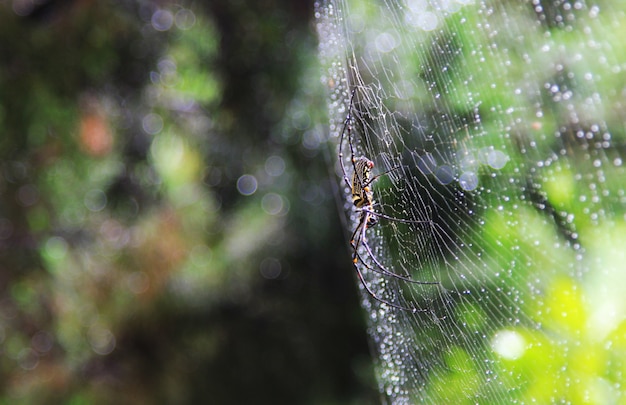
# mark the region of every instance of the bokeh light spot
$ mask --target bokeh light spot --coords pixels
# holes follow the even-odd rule
[[[240,177],[237,181],[237,188],[239,192],[243,195],[248,196],[253,194],[256,192],[258,185],[257,179],[253,176],[247,174]]]
[[[39,199],[39,193],[38,188],[31,184],[26,184],[28,185],[21,186],[18,191],[18,199],[21,204],[26,207],[36,204]]]
[[[262,207],[264,211],[268,214],[273,215],[277,215],[286,213],[285,204],[285,199],[281,195],[274,193],[268,193],[262,197]]]
[[[165,31],[169,30],[172,26],[174,22],[174,16],[170,11],[166,10],[157,10],[152,16],[151,21],[153,28],[158,31]]]
[[[45,244],[44,249],[44,255],[48,258],[55,261],[64,259],[68,249],[68,245],[64,238],[57,236],[53,236],[48,239]]]
[[[142,121],[142,127],[146,133],[153,135],[157,134],[162,130],[164,125],[163,120],[160,115],[154,113],[150,113],[145,116]]]
[[[85,194],[84,201],[86,208],[93,212],[97,212],[102,211],[106,207],[107,203],[107,199],[106,195],[102,190],[98,189],[94,189],[89,191]]]
[[[271,257],[266,258],[260,263],[259,270],[262,276],[267,279],[275,279],[279,277],[282,271],[282,267],[280,262],[278,259]]]
[[[275,177],[279,176],[284,173],[285,167],[285,162],[280,156],[274,155],[267,158],[265,164],[265,171],[271,176]]]
[[[112,332],[108,329],[97,326],[92,326],[89,330],[88,339],[93,351],[101,355],[106,355],[112,352],[115,348],[116,344],[116,340]]]
[[[469,171],[462,173],[459,178],[459,184],[461,188],[467,191],[475,190],[478,185],[478,177],[476,173]]]
[[[526,349],[526,343],[523,337],[518,332],[505,330],[497,333],[494,337],[492,343],[492,347],[495,352],[501,356],[507,359],[513,360],[517,359],[523,355]]]
[[[435,175],[437,179],[441,184],[445,185],[451,183],[454,179],[454,171],[451,167],[447,165],[443,165],[443,166],[438,167],[436,171],[435,170]]]
[[[187,30],[191,28],[195,25],[196,19],[195,15],[192,10],[186,9],[181,9],[176,13],[175,17],[175,21],[176,27],[182,30]]]

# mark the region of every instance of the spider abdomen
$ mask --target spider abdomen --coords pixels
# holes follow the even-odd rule
[[[361,157],[354,161],[354,167],[355,169],[352,176],[352,196],[353,204],[358,208],[371,205],[372,201],[372,194],[369,186],[371,182],[371,172],[374,166],[373,162],[365,157]]]

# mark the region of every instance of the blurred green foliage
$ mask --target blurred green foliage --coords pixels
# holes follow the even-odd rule
[[[0,403],[224,403],[365,403],[377,398],[358,301],[337,215],[322,145],[324,113],[314,35],[310,28],[312,3],[272,0],[256,4],[216,0],[207,4],[167,1],[50,1],[42,2],[0,1],[0,339]]]

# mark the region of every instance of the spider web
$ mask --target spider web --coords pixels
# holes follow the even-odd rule
[[[623,155],[626,117],[623,90],[626,86],[626,17],[617,2],[552,1],[514,2],[338,0],[316,3],[321,60],[326,69],[322,82],[330,88],[331,138],[342,153],[348,177],[353,170],[348,142],[338,143],[345,119],[350,113],[350,139],[358,157],[365,156],[375,162],[374,175],[392,170],[372,184],[376,211],[401,221],[381,219],[366,231],[366,242],[359,248],[359,266],[369,286],[382,300],[427,311],[414,314],[379,303],[360,287],[377,358],[379,387],[386,403],[616,403],[626,398],[622,382],[626,371],[626,273],[624,266],[626,239]],[[341,182],[350,232],[358,225],[359,213],[352,206],[349,187]],[[438,281],[441,285],[417,285],[376,273],[378,266],[419,281]]]

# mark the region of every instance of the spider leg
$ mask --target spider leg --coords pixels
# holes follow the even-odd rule
[[[403,167],[401,166],[396,166],[384,172],[374,176],[366,183],[363,186],[365,187],[370,185],[376,180],[382,176],[386,175],[392,172],[401,168]]]
[[[433,285],[437,285],[441,283],[437,282],[427,282],[415,280],[395,273],[387,269],[376,257],[371,250],[365,239],[365,232],[370,215],[374,214],[374,211],[363,210],[364,215],[362,215],[361,220],[352,235],[351,241],[351,245],[353,248],[353,262],[356,263],[359,261],[368,269],[376,272],[408,282],[416,284]],[[374,268],[365,262],[358,252],[358,248],[361,244],[364,246],[369,256],[379,269]],[[360,231],[361,234],[355,244],[354,237]]]
[[[357,273],[359,279],[361,283],[372,298],[381,303],[395,308],[413,313],[422,312],[431,312],[425,309],[420,309],[412,307],[407,307],[395,304],[385,300],[377,296],[370,288],[367,284],[363,277],[362,273],[355,262],[354,267]]]
[[[377,296],[367,284],[358,265],[359,261],[369,270],[375,271],[375,272],[393,277],[409,282],[423,284],[438,284],[440,283],[422,282],[416,281],[396,274],[384,268],[377,260],[365,240],[368,220],[371,212],[364,210],[362,214],[358,225],[353,233],[351,240],[351,244],[353,248],[353,264],[359,279],[370,296],[377,301],[392,307],[414,313],[421,312],[429,312],[428,310],[415,308],[406,307],[389,302]],[[381,270],[377,270],[367,264],[358,253],[358,249],[360,245],[365,246],[367,252]]]
[[[364,246],[370,258],[376,265],[379,269],[378,270],[367,264],[357,252],[357,256],[360,261],[364,265],[370,270],[405,281],[406,282],[423,285],[440,285],[440,282],[433,281],[433,282],[420,281],[416,280],[400,275],[389,270],[384,266],[380,263],[371,250],[371,249],[367,243],[361,244]]]
[[[356,87],[352,92],[351,96],[348,110],[348,114],[344,122],[342,130],[340,137],[339,149],[339,153],[338,155],[343,175],[344,180],[349,187],[351,187],[343,160],[343,145],[346,129],[348,133],[348,142],[350,147],[351,155],[351,162],[354,163],[355,155],[353,146],[351,140],[351,135],[350,122],[352,119],[352,108],[354,99],[356,92]]]
[[[367,212],[371,215],[380,218],[396,222],[411,224],[426,224],[437,225],[431,220],[410,220],[392,217],[372,210],[370,210],[367,208],[362,208],[362,210]]]
[[[373,261],[380,270],[380,273],[394,277],[410,283],[429,285],[439,285],[439,282],[429,282],[414,280],[410,278],[402,276],[387,269],[376,257],[367,243],[363,243],[363,245],[372,261]],[[434,224],[431,220],[425,221],[419,221],[407,220],[395,218],[364,208],[361,210],[367,214],[365,215],[371,215],[389,220],[403,223],[420,224],[428,223],[430,224]],[[358,252],[355,252],[358,257],[365,266],[370,269],[376,271],[376,270],[363,261]]]
[[[368,215],[362,212],[359,221],[359,223],[352,234],[350,240],[351,247],[353,248],[353,263],[355,263],[359,260],[357,259],[358,253],[358,248],[361,242],[362,237],[361,230],[367,226]],[[354,240],[358,234],[359,235],[358,239]]]
[[[368,270],[373,271],[386,276],[393,277],[406,282],[416,284],[441,284],[438,282],[427,282],[415,280],[395,273],[387,269],[381,264],[377,261],[375,257],[371,255],[367,245],[363,244],[374,262],[378,268],[372,266],[367,263],[360,254],[357,254],[357,258],[360,263],[365,266]]]
[[[357,264],[359,256],[358,253],[358,249],[361,244],[365,245],[367,248],[366,237],[366,232],[368,225],[370,221],[372,211],[363,209],[361,211],[361,215],[359,224],[355,230],[351,239],[351,244],[354,250],[353,257],[353,263]],[[354,238],[358,233],[358,238],[356,239],[356,243],[354,243]]]

